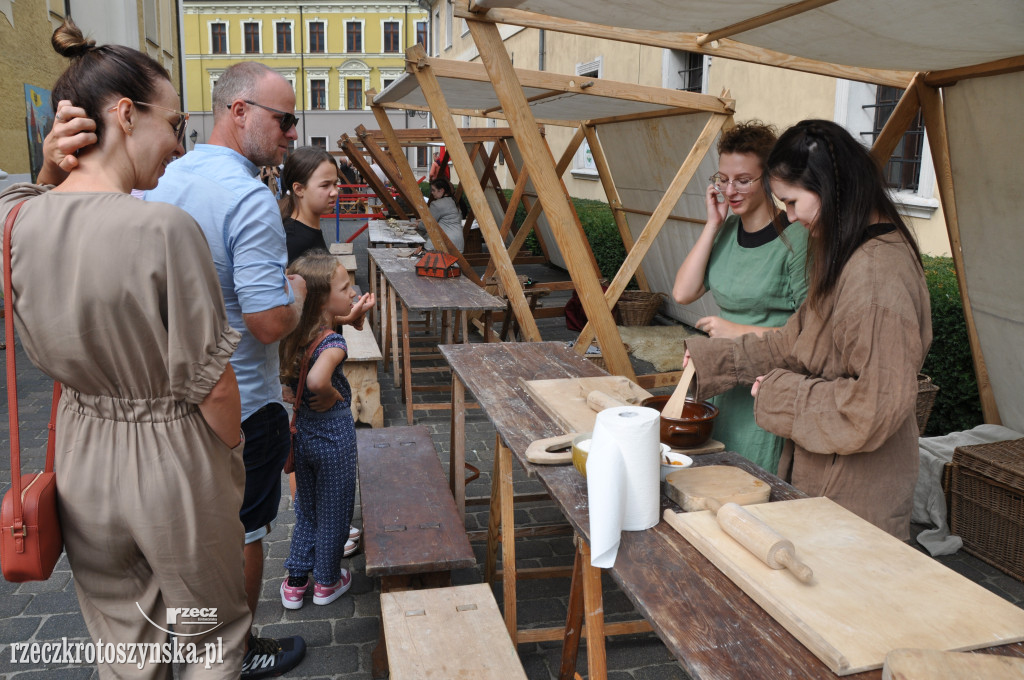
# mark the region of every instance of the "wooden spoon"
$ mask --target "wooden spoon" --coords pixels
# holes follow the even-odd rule
[[[678,418],[682,415],[689,386],[695,374],[695,366],[692,357],[684,369],[680,380],[670,398],[662,410],[662,415],[671,418]]]

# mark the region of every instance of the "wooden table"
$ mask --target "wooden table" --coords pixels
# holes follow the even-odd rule
[[[368,250],[380,247],[386,248],[401,247],[416,247],[425,244],[425,238],[418,233],[397,235],[388,225],[387,220],[369,220],[367,229],[368,239]],[[386,309],[381,304],[378,280],[378,273],[373,259],[368,257],[368,284],[371,292],[377,296],[377,303],[371,315],[371,322],[375,333],[379,333],[380,327],[380,319]],[[396,220],[397,225],[410,226],[415,222],[411,220]]]
[[[415,259],[409,256],[409,249],[369,249],[369,257],[381,274],[380,295],[382,304],[381,335],[385,364],[390,351],[395,379],[401,382],[408,423],[412,424],[414,410],[426,409],[451,408],[450,401],[413,404],[414,391],[448,390],[448,387],[412,386],[413,369],[411,365],[410,312],[440,313],[441,325],[441,336],[420,338],[435,343],[440,339],[447,343],[455,343],[460,336],[462,343],[469,343],[468,314],[476,311],[484,316],[485,342],[491,342],[491,314],[505,308],[505,303],[464,277],[438,278],[418,275],[415,270]],[[398,318],[397,307],[401,305],[401,351],[398,352]],[[435,372],[447,367],[426,367],[415,370]],[[436,354],[424,354],[422,358],[433,358]]]
[[[653,528],[642,532],[624,532],[611,576],[693,679],[790,678],[832,680],[837,676],[663,520]],[[462,397],[460,382],[470,390],[497,430],[496,475],[499,509],[492,504],[492,525],[510,538],[514,533],[511,499],[511,464],[513,456],[531,477],[537,476],[577,534],[577,547],[566,628],[558,629],[564,642],[560,677],[572,679],[582,620],[586,618],[589,677],[605,678],[604,635],[629,631],[633,623],[604,624],[600,572],[590,564],[588,502],[585,481],[572,466],[536,466],[525,460],[525,449],[531,441],[561,433],[557,425],[538,407],[519,384],[519,380],[605,375],[601,370],[558,343],[506,343],[488,345],[440,347],[453,369],[453,402]],[[515,643],[554,639],[549,630],[517,630],[515,615],[515,553],[512,539],[501,542],[506,625]],[[772,485],[772,501],[803,497],[803,493],[731,452],[695,456],[695,465],[726,464],[742,468]],[[464,423],[458,423],[453,406],[452,457],[464,456]],[[996,653],[1024,657],[1024,642],[991,649]],[[843,677],[859,680],[878,680],[881,670]],[[488,565],[496,557],[489,544]],[[662,507],[676,507],[663,497]]]

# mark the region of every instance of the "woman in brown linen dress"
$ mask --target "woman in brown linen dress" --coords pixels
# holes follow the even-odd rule
[[[219,285],[203,233],[191,217],[176,207],[131,198],[129,190],[153,188],[167,163],[184,151],[185,117],[165,69],[147,56],[124,46],[96,46],[68,22],[53,34],[54,48],[72,61],[53,89],[53,99],[74,101],[96,125],[97,143],[82,149],[67,179],[54,189],[19,183],[0,194],[0,221],[25,198],[11,237],[16,329],[33,364],[64,385],[57,422],[56,472],[63,537],[84,618],[94,642],[166,644],[172,623],[178,646],[196,643],[199,662],[182,665],[181,677],[238,678],[251,616],[245,602],[242,558],[243,530],[238,516],[244,480],[238,388],[228,361],[240,337],[228,324]],[[166,646],[148,650],[124,664],[105,658],[98,663],[101,677],[170,678]],[[205,608],[205,622],[181,612],[171,608]],[[67,118],[69,103],[60,101],[56,116]]]
[[[703,399],[742,383],[753,384],[755,420],[763,429],[790,440],[779,464],[779,475],[809,495],[828,497],[896,537],[908,540],[912,497],[918,469],[917,427],[915,413],[917,378],[932,338],[929,297],[916,242],[887,195],[879,169],[866,149],[841,127],[829,121],[805,120],[784,132],[765,164],[773,195],[785,205],[790,221],[800,220],[809,230],[809,297],[782,329],[759,336],[749,334],[733,340],[696,338],[686,341],[698,378],[697,398]]]

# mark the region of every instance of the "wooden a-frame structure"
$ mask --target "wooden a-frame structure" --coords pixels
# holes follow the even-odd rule
[[[938,8],[929,0],[903,0],[895,5],[887,0],[763,0],[752,15],[750,3],[728,4],[711,0],[677,0],[667,12],[664,0],[638,0],[628,5],[573,0],[454,0],[455,16],[465,19],[489,72],[498,77],[510,66],[495,24],[507,24],[698,53],[851,80],[903,88],[905,93],[871,150],[878,161],[886,162],[919,110],[923,116],[962,298],[985,422],[1004,423],[1024,432],[1024,406],[1019,398],[1024,376],[1014,338],[1024,327],[1020,267],[1002,255],[1004,239],[1014,238],[1005,220],[1020,213],[1019,190],[1004,182],[1005,167],[986,179],[985,155],[1013,158],[1009,146],[1020,152],[1014,117],[1020,106],[1024,65],[1024,13],[1016,0],[991,0],[978,4],[944,4]],[[975,220],[965,231],[960,220],[966,203]],[[971,110],[970,96],[984,98],[985,112]],[[990,374],[983,351],[985,345],[999,368]],[[974,309],[983,307],[985,331],[979,331]],[[1017,289],[1017,299],[1005,299],[1002,288]],[[496,89],[514,90],[507,82],[496,81]],[[950,109],[957,117],[960,130],[952,129]],[[1002,101],[996,114],[992,96]],[[972,87],[947,88],[969,81]],[[1000,415],[1012,410],[1009,421]]]
[[[589,321],[577,344],[581,351],[596,337],[610,372],[636,378],[615,324],[612,309],[631,278],[639,273],[641,285],[646,285],[640,265],[713,142],[722,128],[731,124],[733,111],[731,99],[612,81],[513,68],[495,27],[489,23],[469,22],[485,64],[461,62],[429,58],[418,44],[407,51],[407,73],[373,99],[373,109],[386,139],[389,127],[383,108],[431,110],[492,256],[492,269],[501,281],[526,340],[541,339],[508,253],[518,249],[543,212],[560,255],[578,293]],[[675,148],[683,158],[681,166],[665,187],[657,209],[651,212],[640,235],[634,239],[624,217],[632,210],[617,199],[614,179],[597,130],[619,126],[641,131],[661,126],[665,118],[690,117],[697,130],[692,139],[676,140]],[[514,204],[531,186],[537,197],[523,226],[507,249],[501,229],[487,207],[483,190],[454,120],[455,114],[506,120],[523,159],[512,200]],[[588,141],[629,255],[605,292],[601,290],[596,262],[560,177],[584,138]],[[538,129],[539,124],[567,126],[576,130],[572,140],[557,162]],[[398,148],[397,138],[389,146]]]

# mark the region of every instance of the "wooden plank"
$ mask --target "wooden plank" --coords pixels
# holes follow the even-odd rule
[[[347,325],[342,329],[348,350],[347,358],[343,366],[343,371],[350,384],[352,396],[351,401],[351,411],[355,421],[369,424],[373,427],[382,427],[384,414],[380,398],[377,364],[383,357],[371,330],[367,326],[359,330]]]
[[[891,651],[887,656],[883,668],[882,680],[963,680],[967,678],[990,680],[1019,680],[1024,677],[1024,659],[1019,658],[946,651],[919,649],[900,649]]]
[[[386,634],[391,680],[451,680],[455,678],[471,678],[475,680],[527,680],[513,644],[501,624],[501,614],[487,584],[469,585],[385,593],[381,594],[381,614]]]
[[[702,46],[721,39],[792,17],[834,2],[837,0],[803,0],[793,4],[778,8],[719,29],[714,30],[702,35],[697,38],[697,43]]]
[[[598,390],[626,402],[638,405],[651,394],[625,377],[619,376],[603,376],[599,377],[538,380],[529,380],[522,383],[526,391],[549,416],[563,427],[565,432],[589,432],[593,430],[597,413],[587,404],[587,396],[591,391]]]
[[[610,372],[632,378],[635,374],[618,332],[609,306],[605,301],[593,260],[593,255],[570,202],[565,195],[561,178],[556,174],[554,161],[550,151],[536,129],[536,123],[523,94],[522,86],[512,65],[496,26],[468,20],[469,29],[478,48],[488,76],[504,106],[510,127],[514,131],[524,161],[570,274],[577,287],[583,307],[600,343]],[[509,263],[502,263],[498,273],[510,295],[514,310],[527,338],[539,339],[539,333],[532,332],[536,325],[523,297],[521,305],[517,305],[518,296],[512,289],[516,277]]]
[[[942,87],[952,85],[961,80],[978,77],[992,76],[1024,70],[1024,55],[1022,55],[969,66],[930,72],[925,75],[924,83],[931,87]]]
[[[798,555],[815,573],[811,584],[801,583],[785,570],[772,570],[723,531],[711,512],[678,513],[666,511],[666,519],[735,583],[839,676],[883,667],[886,653],[897,648],[922,648],[960,651],[1024,641],[1024,611],[874,526],[826,498],[811,498],[748,506],[744,509],[795,543]]]
[[[363,540],[367,576],[377,576],[442,571],[475,566],[476,560],[466,535],[462,518],[458,514],[428,430],[423,426],[356,429],[359,458],[358,470],[363,521]]]
[[[329,253],[336,255],[353,255],[353,244],[347,242],[331,243],[329,249]]]
[[[961,238],[949,152],[948,133],[943,105],[938,90],[919,82],[917,89],[936,173],[936,179],[952,252],[974,366],[985,423],[1001,424],[998,408],[986,367],[974,317],[965,275]]]
[[[387,208],[389,212],[403,219],[408,217],[404,210],[397,203],[391,193],[366,161],[362,153],[356,148],[353,140],[343,133],[340,139],[339,144],[361,176]]]
[[[419,146],[427,142],[438,142],[443,141],[443,137],[437,128],[399,128],[394,130],[397,140],[404,146]],[[482,141],[495,141],[513,137],[512,132],[506,127],[484,128],[478,127],[459,128],[460,137],[467,143]],[[379,142],[385,141],[384,136],[380,130],[368,130],[367,134]]]

